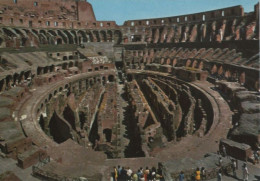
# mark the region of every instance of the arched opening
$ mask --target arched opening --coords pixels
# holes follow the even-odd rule
[[[92,33],[88,31],[89,32],[86,32],[87,37],[90,42],[93,42],[94,40]]]
[[[4,83],[4,79],[0,81],[0,91],[3,91]]]
[[[49,101],[50,101],[52,97],[52,94],[49,94],[49,99],[48,97]]]
[[[79,37],[79,44],[84,43],[86,43],[88,40],[86,34],[87,33],[81,30],[80,29],[77,33]]]
[[[69,44],[74,44],[73,36],[70,34],[72,33],[70,33],[66,30],[64,30],[64,32],[67,36],[69,41]]]
[[[73,30],[72,29],[71,33],[74,37],[74,41],[77,45],[78,42],[77,35],[75,31]]]
[[[106,142],[111,142],[112,134],[112,130],[110,129],[104,129],[103,132],[104,136],[105,134]]]
[[[107,33],[107,41],[112,42],[113,36],[113,34],[111,30],[108,30]]]
[[[63,39],[59,38],[57,40],[57,45],[58,45],[62,44],[62,40]]]
[[[45,128],[45,124],[44,119],[42,113],[39,120],[40,127],[42,128],[43,131]]]
[[[122,33],[118,30],[116,30],[114,34],[114,40],[115,44],[120,44],[122,41]]]
[[[102,42],[106,42],[107,41],[106,32],[105,31],[101,31],[100,34],[101,43]]]
[[[110,82],[114,82],[114,76],[113,75],[109,75],[108,78],[109,83]]]
[[[71,109],[69,105],[67,105],[64,110],[63,112],[63,116],[66,121],[68,121],[68,122],[75,131],[76,127],[75,120],[76,122],[75,117],[73,110]]]
[[[58,35],[62,38],[63,41],[66,45],[68,43],[67,38],[68,37],[64,34],[65,33],[59,30],[57,30]]]
[[[98,31],[93,31],[93,33],[96,38],[97,42],[100,42],[100,38],[99,33]]]
[[[65,141],[70,138],[72,138],[72,135],[71,135],[69,126],[58,116],[56,112],[54,112],[51,118],[49,125],[50,134],[55,142],[60,143],[64,142]]]
[[[49,68],[48,67],[44,67],[44,74],[48,73]]]
[[[39,67],[37,69],[37,75],[41,75],[42,73],[42,69],[43,68]]]

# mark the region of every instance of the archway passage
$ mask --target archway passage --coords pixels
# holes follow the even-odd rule
[[[59,38],[57,40],[57,45],[58,45],[62,44],[62,40],[63,39]]]
[[[67,105],[64,110],[63,115],[66,120],[67,122],[68,120],[68,122],[74,130],[76,129],[75,120],[74,112],[73,111],[70,107],[70,106]]]
[[[69,126],[58,116],[56,112],[54,112],[51,119],[49,124],[50,134],[53,138],[54,141],[58,143],[61,143],[65,141],[70,138],[72,138],[72,135],[71,135]]]
[[[113,75],[109,75],[108,78],[109,82],[114,82],[115,80],[113,79],[115,79]]]
[[[103,132],[104,136],[105,134],[106,142],[111,142],[112,130],[110,129],[104,129]]]

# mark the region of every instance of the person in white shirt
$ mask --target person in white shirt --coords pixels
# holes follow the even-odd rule
[[[244,163],[242,167],[243,177],[243,181],[248,181],[248,178],[249,174],[248,169],[246,163]]]

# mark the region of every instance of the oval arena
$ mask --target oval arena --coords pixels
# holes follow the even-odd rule
[[[260,149],[259,106],[260,97],[259,89],[259,3],[254,6],[254,11],[246,13],[241,5],[204,12],[177,16],[149,19],[129,20],[120,26],[114,21],[97,21],[91,4],[85,1],[63,0],[33,0],[0,0],[0,143],[1,153],[0,180],[72,180],[109,181],[115,165],[129,167],[135,171],[141,167],[159,167],[161,176],[166,181],[178,180],[180,172],[184,172],[186,180],[191,180],[196,168],[206,167],[206,180],[215,179],[220,169],[223,174],[231,174],[232,167],[230,157],[250,164],[254,170],[260,169],[254,162],[254,153]],[[224,161],[219,166],[219,157]]]

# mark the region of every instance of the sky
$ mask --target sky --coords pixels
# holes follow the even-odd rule
[[[182,15],[189,14],[223,8],[232,6],[241,5],[244,7],[244,12],[254,11],[254,6],[259,0],[87,0],[93,6],[97,21],[107,21],[114,20],[118,25],[122,25],[126,20],[143,19],[164,17]]]

